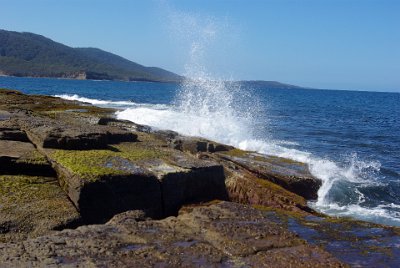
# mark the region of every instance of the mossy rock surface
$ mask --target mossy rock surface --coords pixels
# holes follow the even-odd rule
[[[116,111],[113,109],[96,107],[89,104],[76,101],[67,100],[55,97],[42,95],[26,95],[16,90],[4,89],[0,89],[0,108],[10,111],[21,110],[21,109],[28,110],[37,114],[38,115],[43,115],[56,118],[58,113],[69,112],[74,112],[79,113],[84,116],[95,116],[102,117],[113,114]]]
[[[224,175],[222,167],[216,163],[200,160],[190,155],[160,145],[157,138],[153,139],[147,138],[150,143],[141,141],[137,142],[127,142],[111,146],[106,150],[60,150],[48,149],[44,150],[53,163],[59,175],[60,183],[70,198],[79,209],[82,215],[93,222],[100,217],[100,221],[106,220],[116,213],[122,212],[131,209],[141,209],[146,211],[150,217],[159,218],[168,215],[175,215],[182,204],[202,200],[211,200],[216,198],[227,199],[224,181]]]
[[[79,214],[60,187],[56,178],[27,176],[0,175],[0,227],[2,230],[0,233],[0,241],[13,241],[45,234],[52,230],[60,229],[68,225],[72,225],[79,220]]]
[[[139,143],[122,143],[120,144],[111,146],[106,150],[53,150],[49,153],[49,157],[54,161],[67,169],[72,173],[77,175],[84,180],[93,181],[100,180],[105,177],[116,175],[127,175],[132,174],[133,169],[129,169],[129,165],[139,167],[132,162],[138,163],[153,159],[166,158],[171,154],[168,151],[152,147],[144,146]]]

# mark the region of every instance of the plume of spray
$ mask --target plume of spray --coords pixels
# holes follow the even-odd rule
[[[207,67],[211,61],[207,52],[219,41],[229,40],[229,38],[225,39],[221,39],[221,31],[227,27],[225,23],[210,17],[206,18],[190,14],[174,11],[170,11],[169,17],[172,27],[172,34],[185,41],[188,53],[187,57],[188,59],[185,65],[185,78],[177,95],[175,101],[175,108],[193,120],[183,127],[181,133],[194,136],[201,136],[221,142],[233,145],[237,145],[241,140],[251,138],[253,127],[253,114],[251,110],[257,106],[257,99],[242,89],[240,83],[229,81],[233,79],[226,79],[218,77],[209,72]]]

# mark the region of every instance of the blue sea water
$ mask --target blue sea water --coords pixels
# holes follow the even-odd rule
[[[50,95],[89,102],[95,105],[118,108],[117,117],[163,129],[171,129],[187,135],[200,136],[226,143],[245,149],[289,158],[307,163],[313,175],[323,180],[318,200],[311,201],[310,205],[321,211],[332,215],[345,216],[386,224],[400,226],[400,93],[298,89],[275,89],[247,83],[241,84],[218,81],[192,80],[181,85],[164,83],[96,81],[81,81],[73,80],[0,77],[0,88],[8,88],[17,89],[25,93]]]

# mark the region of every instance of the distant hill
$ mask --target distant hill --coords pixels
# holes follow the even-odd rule
[[[304,89],[304,87],[297,86],[289,84],[287,84],[275,81],[270,81],[256,80],[252,80],[250,81],[239,81],[242,85],[246,85],[252,87],[260,87],[274,89]]]
[[[10,31],[0,30],[0,75],[40,77],[52,77],[82,79],[116,80],[133,81],[144,81],[175,82],[180,81],[183,77],[160,68],[154,67],[146,67],[111,53],[95,48],[73,48],[54,41],[43,36],[31,33],[22,33]]]

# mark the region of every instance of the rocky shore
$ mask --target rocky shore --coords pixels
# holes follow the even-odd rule
[[[25,95],[13,90],[0,89],[0,267],[41,267],[45,266],[88,267],[345,267],[398,267],[400,263],[400,229],[347,219],[338,219],[319,214],[307,206],[307,200],[316,198],[321,181],[311,175],[306,165],[286,159],[249,152],[199,138],[186,137],[171,131],[155,131],[149,127],[115,119],[114,110],[95,107],[87,104],[46,96]]]

